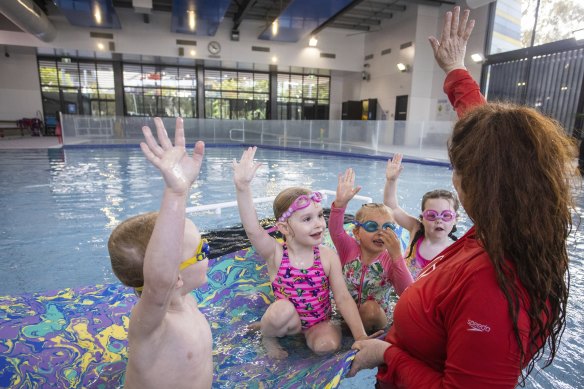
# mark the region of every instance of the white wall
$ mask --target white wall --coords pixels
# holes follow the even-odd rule
[[[366,34],[350,33],[346,30],[326,29],[319,34],[318,49],[307,47],[307,40],[296,43],[281,43],[256,39],[264,27],[261,22],[244,21],[240,29],[240,42],[230,41],[230,21],[225,21],[213,38],[170,33],[170,13],[152,12],[150,24],[143,23],[142,16],[130,9],[118,11],[123,30],[107,30],[114,34],[116,52],[144,56],[177,58],[178,54],[176,39],[197,40],[195,59],[209,59],[207,45],[210,40],[218,40],[222,46],[219,61],[230,66],[239,63],[254,63],[266,66],[272,63],[272,57],[276,55],[278,68],[288,71],[290,67],[306,69],[326,69],[331,71],[331,120],[341,119],[341,105],[343,101],[376,98],[390,121],[394,116],[396,95],[409,95],[408,120],[427,120],[444,119],[438,113],[438,103],[446,98],[442,90],[444,75],[434,62],[427,37],[432,34],[438,37],[443,16],[450,6],[434,7],[409,5],[405,13],[394,20],[385,21],[380,31]],[[36,62],[33,49],[26,54],[16,54],[7,61],[5,57],[0,58],[0,121],[33,115],[42,108]],[[62,15],[48,13],[58,31],[56,39],[50,43],[46,43],[27,33],[4,31],[0,34],[0,44],[94,52],[98,40],[89,37],[90,29],[71,26]],[[472,17],[478,20],[469,44],[467,55],[483,51],[488,5],[472,11]],[[469,59],[466,64],[477,81],[480,76],[480,65],[473,64]],[[398,61],[412,65],[412,72],[400,73],[396,67]],[[270,53],[252,52],[251,45],[270,47]],[[336,54],[336,59],[320,58],[320,52]],[[370,74],[369,81],[363,81],[360,74],[364,70]],[[413,41],[412,47],[400,50],[400,44]],[[382,56],[380,51],[391,48],[391,53]],[[364,57],[373,53],[373,59],[365,61]]]
[[[0,120],[17,120],[23,118],[35,118],[37,111],[42,112],[42,107],[38,71],[36,57],[36,52],[33,48],[13,47],[8,48],[9,57],[6,57],[2,51],[0,58]]]

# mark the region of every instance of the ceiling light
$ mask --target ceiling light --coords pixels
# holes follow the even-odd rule
[[[99,6],[100,5],[96,3],[94,10],[94,19],[97,25],[101,25],[102,23],[102,19],[101,10]]]
[[[194,50],[190,50],[190,54],[191,56],[195,56],[196,55],[196,51]]]
[[[471,55],[471,59],[476,63],[478,63],[483,62],[484,58],[483,58],[482,54],[478,53],[475,53]]]
[[[278,58],[275,56],[274,55],[271,59],[272,62],[275,63],[278,61]]]
[[[400,72],[404,72],[408,71],[409,68],[408,65],[402,63],[398,63],[397,66],[397,67]]]
[[[191,31],[195,31],[196,23],[196,15],[194,10],[189,10],[188,12],[187,10],[188,18],[188,22],[189,28]]]
[[[272,24],[271,28],[272,32],[272,35],[275,36],[278,34],[279,27],[279,23],[277,18]]]
[[[314,36],[312,36],[309,41],[309,46],[312,47],[316,47],[318,42],[317,38]]]
[[[99,42],[98,41],[97,46],[99,50],[104,50],[105,47],[103,43]]]

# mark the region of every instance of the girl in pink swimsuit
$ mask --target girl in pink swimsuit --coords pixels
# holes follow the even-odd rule
[[[397,181],[403,168],[401,164],[402,154],[396,153],[392,159],[387,161],[386,176],[386,182],[384,192],[384,203],[391,208],[398,224],[410,232],[410,244],[405,256],[406,264],[415,280],[423,269],[441,252],[457,239],[453,234],[456,230],[456,222],[459,203],[457,196],[452,192],[440,189],[427,192],[422,199],[422,214],[417,218],[409,214],[399,206],[397,198]]]
[[[261,164],[253,161],[257,147],[249,147],[243,154],[240,161],[233,161],[235,185],[240,216],[247,235],[256,251],[266,262],[270,279],[276,300],[268,307],[259,324],[253,326],[261,330],[263,343],[269,356],[278,359],[285,358],[288,354],[280,345],[277,338],[300,333],[304,334],[309,348],[318,354],[327,354],[337,351],[341,344],[341,330],[339,324],[333,324],[330,319],[332,310],[329,289],[333,293],[336,305],[356,340],[368,338],[363,327],[356,305],[349,293],[344,282],[339,259],[334,250],[321,245],[325,233],[326,225],[321,204],[321,194],[302,188],[288,188],[278,194],[273,205],[277,228],[283,234],[285,243],[281,244],[264,230],[259,223],[254,205],[250,184]]]

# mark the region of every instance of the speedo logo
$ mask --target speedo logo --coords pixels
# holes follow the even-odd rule
[[[481,332],[490,332],[491,330],[489,326],[487,325],[481,324],[469,319],[467,322],[469,326],[468,331]]]

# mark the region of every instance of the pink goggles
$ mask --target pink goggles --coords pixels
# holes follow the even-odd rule
[[[311,202],[320,203],[323,197],[320,192],[313,192],[306,195],[301,195],[297,198],[294,201],[288,209],[282,215],[278,220],[279,222],[283,222],[287,220],[294,212],[307,208],[311,203]]]
[[[449,210],[445,210],[440,213],[434,210],[425,210],[422,215],[425,220],[430,221],[435,221],[438,219],[440,219],[446,222],[452,221],[456,216],[456,212]]]

